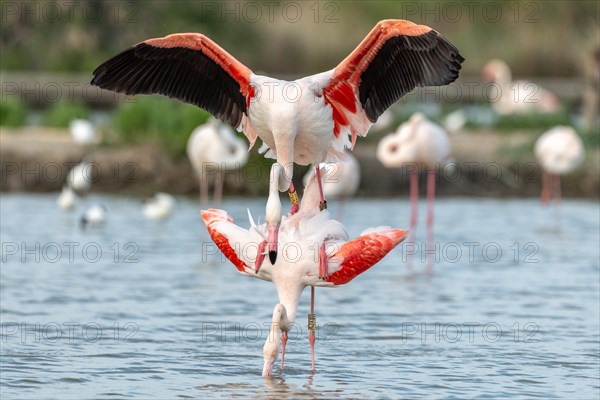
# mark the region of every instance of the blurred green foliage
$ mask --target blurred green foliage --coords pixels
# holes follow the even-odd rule
[[[25,103],[14,100],[8,100],[0,102],[0,126],[14,127],[24,125],[27,115],[28,111],[26,107]]]
[[[139,96],[129,100],[117,109],[112,120],[114,131],[117,136],[117,140],[122,143],[139,143],[147,140],[155,143],[166,149],[172,156],[179,157],[185,154],[186,144],[189,136],[194,129],[207,120],[210,114],[198,107],[160,96]]]
[[[89,118],[90,112],[88,108],[81,103],[71,102],[58,102],[53,104],[43,117],[42,123],[46,126],[64,128],[68,127],[71,120],[78,118]]]

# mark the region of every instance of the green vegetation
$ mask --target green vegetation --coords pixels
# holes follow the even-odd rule
[[[15,127],[24,125],[28,110],[23,102],[12,100],[5,101],[0,101],[0,125],[2,126]]]
[[[43,119],[44,126],[65,128],[69,126],[70,121],[76,118],[89,118],[90,110],[82,104],[70,102],[59,102],[54,104],[44,116]]]
[[[194,128],[208,120],[209,114],[200,108],[174,100],[158,96],[141,96],[133,98],[118,108],[114,115],[112,123],[117,142],[126,143],[139,143],[147,140],[155,143],[166,149],[174,157],[179,157],[185,154],[187,140]]]

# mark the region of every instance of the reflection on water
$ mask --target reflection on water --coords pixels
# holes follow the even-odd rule
[[[312,376],[306,326],[309,290],[302,297],[297,324],[287,345],[285,374],[267,379],[261,378],[262,350],[276,294],[271,284],[241,276],[215,252],[200,219],[197,203],[179,198],[173,218],[162,223],[144,220],[138,200],[114,197],[95,198],[109,209],[109,221],[102,229],[79,230],[78,215],[58,212],[54,196],[9,194],[1,197],[2,266],[0,271],[1,335],[1,398],[126,398],[221,397],[295,398],[304,393],[316,398],[379,397],[490,397],[597,398],[599,391],[599,218],[597,202],[565,201],[558,226],[552,210],[542,210],[536,200],[439,200],[436,206],[436,266],[432,275],[427,275],[418,251],[412,272],[403,263],[407,247],[402,245],[371,270],[343,288],[316,290],[316,308],[319,326],[316,348],[317,373]],[[408,226],[408,200],[355,200],[346,204],[344,222],[353,237],[371,225]],[[246,207],[256,216],[264,213],[264,200],[230,199],[223,207],[246,226]],[[415,249],[423,250],[424,227],[418,227]]]

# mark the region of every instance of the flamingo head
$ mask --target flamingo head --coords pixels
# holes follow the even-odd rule
[[[271,340],[270,336],[263,347],[263,355],[264,361],[262,375],[264,377],[271,376],[272,374],[273,367],[277,359],[279,351],[279,339]]]
[[[510,69],[507,64],[503,61],[498,59],[494,59],[485,64],[481,71],[481,75],[483,79],[487,82],[510,82],[511,78],[511,73]]]
[[[413,163],[417,161],[417,148],[415,126],[418,121],[412,119],[400,125],[395,133],[393,133],[383,138],[378,145],[377,150],[377,157],[382,164],[388,168],[398,168],[407,163]]]

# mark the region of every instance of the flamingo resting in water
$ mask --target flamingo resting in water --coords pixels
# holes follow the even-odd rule
[[[540,164],[542,169],[542,185],[541,200],[542,204],[546,205],[554,198],[557,204],[560,204],[560,175],[565,175],[570,173],[582,164],[585,156],[584,147],[582,141],[573,128],[568,126],[557,126],[543,133],[536,141],[534,149],[534,153]]]
[[[422,113],[415,113],[404,123],[399,126],[395,133],[386,136],[379,142],[377,150],[377,158],[386,168],[397,168],[407,165],[410,177],[410,194],[411,208],[410,227],[411,235],[414,239],[416,228],[418,209],[418,169],[424,166],[427,170],[427,249],[433,248],[433,230],[436,169],[443,163],[449,161],[451,154],[451,143],[445,130],[440,126],[430,121]],[[409,257],[409,266],[412,261]]]
[[[258,137],[263,141],[262,151],[282,165],[282,178],[270,181],[281,191],[289,190],[293,213],[298,209],[297,195],[292,184],[293,163],[307,165],[336,160],[345,148],[353,147],[357,136],[366,136],[370,127],[387,108],[416,87],[447,85],[456,79],[464,59],[453,45],[432,28],[403,20],[381,20],[371,31],[355,50],[334,69],[293,81],[285,81],[255,74],[205,35],[197,33],[181,33],[143,41],[113,57],[96,68],[91,84],[128,95],[158,93],[197,105],[245,134],[252,147]],[[282,217],[277,190],[270,190],[266,213],[269,230],[269,244],[276,243]],[[275,264],[277,249],[269,248],[269,260]],[[326,207],[325,198],[320,197],[321,209]]]
[[[488,62],[483,68],[481,74],[486,81],[493,82],[497,84],[498,93],[490,99],[494,110],[500,115],[521,114],[525,114],[535,112],[543,112],[550,113],[560,111],[560,101],[556,95],[535,83],[521,80],[513,82],[510,68],[503,60],[495,59]]]
[[[264,362],[263,376],[270,376],[279,351],[279,331],[282,332],[281,370],[283,370],[287,333],[295,319],[300,296],[306,286],[311,286],[311,312],[309,316],[309,341],[311,349],[312,370],[314,371],[314,330],[316,322],[314,311],[314,286],[331,287],[347,283],[374,265],[406,237],[407,231],[387,227],[371,228],[363,232],[361,236],[350,241],[343,224],[330,218],[328,210],[320,212],[320,197],[314,177],[307,186],[298,212],[282,218],[279,238],[281,247],[288,249],[272,264],[263,262],[265,257],[265,242],[269,228],[265,223],[257,227],[250,216],[250,230],[235,225],[225,211],[212,209],[202,212],[202,217],[212,239],[222,252],[237,268],[239,272],[245,275],[273,282],[277,288],[279,303],[274,308],[270,332],[263,349]],[[271,169],[284,168],[276,162]]]
[[[187,142],[187,155],[199,179],[200,194],[201,204],[205,207],[208,203],[208,179],[210,174],[214,173],[214,204],[219,205],[222,199],[224,176],[225,172],[238,169],[244,166],[249,158],[244,142],[236,136],[230,127],[221,123],[213,117],[208,122],[194,129]]]

